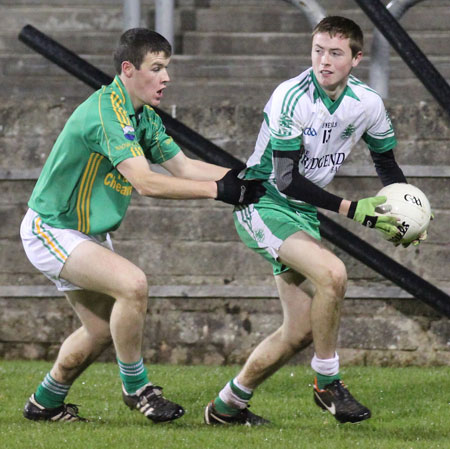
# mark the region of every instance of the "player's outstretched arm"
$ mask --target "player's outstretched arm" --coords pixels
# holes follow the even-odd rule
[[[175,156],[161,164],[162,167],[169,171],[172,175],[177,177],[201,181],[216,181],[222,178],[231,169],[188,157],[180,150]]]
[[[179,177],[198,180],[215,180],[218,188],[216,200],[235,205],[244,205],[258,202],[260,197],[266,192],[261,181],[251,181],[240,179],[238,177],[240,170],[234,170],[187,157],[181,150],[176,156],[165,162],[161,165],[173,175]]]
[[[201,181],[171,176],[154,172],[150,168],[148,162],[144,156],[127,159],[118,164],[117,168],[122,175],[127,179],[140,195],[160,198],[175,199],[198,199],[205,198],[216,199],[230,204],[241,205],[253,202],[257,202],[264,193],[265,189],[260,182],[242,180],[237,177],[237,173],[233,170],[225,169],[225,175],[217,181],[209,180]]]
[[[118,171],[127,179],[140,195],[152,197],[172,199],[197,199],[206,198],[215,199],[217,196],[217,185],[215,181],[201,181],[186,179],[154,172],[150,168],[147,160],[144,156],[140,156],[123,160],[117,166]]]

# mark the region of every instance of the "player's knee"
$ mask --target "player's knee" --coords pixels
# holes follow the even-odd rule
[[[140,270],[136,270],[136,272],[129,278],[126,286],[126,290],[124,296],[129,302],[134,304],[138,307],[145,311],[147,307],[148,297],[148,284],[146,276],[144,272]]]
[[[347,273],[344,263],[338,259],[331,265],[329,265],[323,277],[322,282],[321,289],[326,290],[327,296],[338,299],[342,299],[344,297],[347,285]]]

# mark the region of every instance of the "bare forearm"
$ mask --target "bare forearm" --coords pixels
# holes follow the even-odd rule
[[[160,198],[175,199],[217,198],[217,184],[213,181],[201,181],[186,179],[180,176],[171,176],[155,172],[150,169],[147,162],[144,157],[137,157],[124,160],[117,167],[121,174],[127,179],[140,195]]]
[[[210,180],[215,181],[221,179],[231,169],[220,166],[208,163],[203,161],[191,159],[189,166],[189,171],[184,177],[191,179],[199,180],[204,181]]]
[[[200,181],[169,176],[157,173],[153,174],[140,182],[136,182],[135,188],[140,195],[159,198],[176,199],[209,199],[213,199],[217,197],[217,184],[213,181]]]

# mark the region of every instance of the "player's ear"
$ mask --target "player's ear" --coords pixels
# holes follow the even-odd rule
[[[135,68],[133,64],[129,61],[123,61],[121,65],[122,73],[123,74],[127,77],[129,78],[131,77],[133,73]]]
[[[363,55],[362,51],[359,51],[353,58],[352,62],[352,66],[353,68],[357,66],[361,60]]]

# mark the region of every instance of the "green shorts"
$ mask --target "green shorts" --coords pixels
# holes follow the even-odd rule
[[[317,217],[317,209],[309,204],[293,205],[286,202],[277,201],[271,196],[266,194],[258,203],[234,209],[234,220],[237,231],[242,241],[251,249],[260,254],[272,264],[274,275],[278,275],[290,269],[278,261],[278,251],[284,241],[291,235],[299,231],[304,231],[317,240],[321,240],[320,231],[320,223]]]

